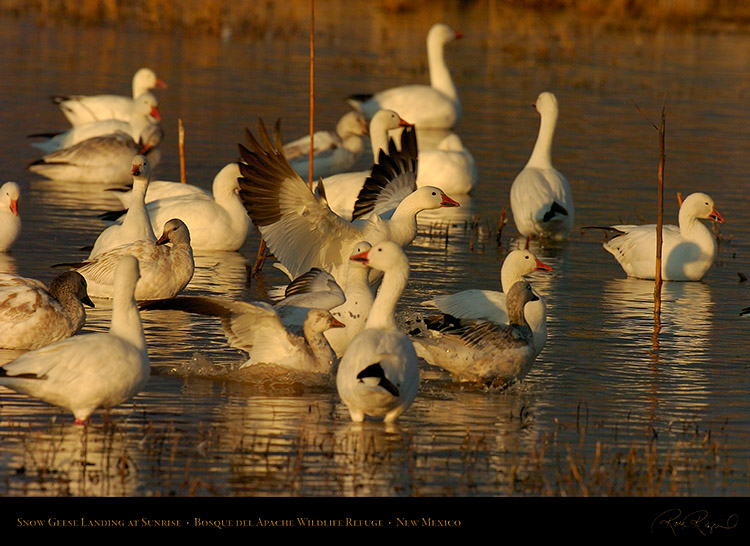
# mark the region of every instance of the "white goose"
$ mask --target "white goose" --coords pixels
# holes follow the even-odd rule
[[[0,188],[0,252],[6,252],[11,249],[20,234],[21,228],[21,222],[18,207],[18,202],[20,198],[20,187],[16,182],[8,181],[3,184]]]
[[[524,308],[537,297],[528,282],[522,281],[513,285],[507,294],[507,304],[509,319],[509,325],[485,321],[471,322],[448,326],[437,336],[412,338],[418,355],[434,366],[443,368],[459,380],[479,383],[492,388],[503,388],[516,381],[523,379],[533,365],[536,355],[533,340],[533,334],[524,315]]]
[[[144,155],[138,155],[133,158],[131,172],[133,179],[133,190],[134,198],[121,224],[112,225],[105,229],[97,238],[87,260],[92,260],[102,253],[121,245],[137,241],[144,240],[155,242],[156,238],[151,224],[144,200],[151,176],[151,169],[148,161]]]
[[[134,100],[149,90],[157,88],[166,88],[166,84],[149,68],[141,68],[135,74],[132,81],[132,97],[108,94],[102,95],[78,95],[56,96],[52,97],[53,102],[59,106],[65,116],[73,126],[108,119],[120,119],[124,121],[130,121],[130,116]]]
[[[364,150],[364,135],[368,135],[368,122],[360,112],[346,112],[339,120],[335,131],[316,131],[313,135],[313,180],[347,171],[355,165]],[[304,178],[309,177],[310,136],[308,135],[286,143],[283,147],[283,153],[297,173]]]
[[[508,324],[507,295],[513,285],[524,280],[525,275],[540,271],[549,272],[553,269],[541,261],[529,250],[513,250],[506,257],[501,268],[501,282],[502,292],[487,290],[471,289],[448,295],[441,295],[422,303],[439,308],[441,312],[461,320],[489,321],[498,324]],[[535,291],[536,299],[527,303],[524,313],[525,318],[534,335],[534,348],[537,355],[545,346],[547,337],[546,306],[543,298]]]
[[[120,132],[130,135],[137,142],[148,126],[160,122],[161,118],[157,107],[158,103],[155,96],[148,91],[135,100],[132,107],[133,111],[128,121],[116,119],[106,119],[75,126],[65,131],[53,135],[43,134],[28,135],[30,138],[42,136],[47,136],[47,140],[31,143],[34,147],[47,154],[69,147],[88,139]]]
[[[240,189],[238,179],[241,175],[238,164],[230,162],[215,176],[211,195],[196,186],[174,182],[170,184],[184,188],[166,186],[169,182],[162,182],[162,186],[157,187],[156,194],[169,192],[170,195],[151,201],[147,192],[145,209],[152,228],[156,230],[171,218],[179,218],[187,225],[191,235],[191,245],[194,250],[223,251],[235,251],[241,248],[246,240],[251,221],[239,196]],[[131,201],[131,193],[121,199]],[[110,219],[118,213],[104,215]]]
[[[525,237],[535,236],[561,240],[566,238],[571,231],[574,223],[575,213],[571,190],[567,179],[553,167],[551,159],[551,149],[559,111],[556,97],[552,93],[544,92],[538,96],[535,106],[541,117],[539,132],[533,151],[525,167],[516,177],[511,187],[510,198],[512,213],[518,232]]]
[[[70,182],[93,183],[108,185],[117,185],[128,184],[132,181],[131,168],[133,156],[140,154],[147,156],[153,171],[161,157],[158,147],[164,134],[162,127],[156,123],[148,127],[138,142],[134,141],[130,135],[121,132],[88,139],[68,148],[62,149],[47,155],[43,158],[32,163],[27,167],[30,171],[54,180]]]
[[[214,296],[184,296],[173,299],[142,304],[142,309],[171,309],[221,318],[222,327],[231,346],[247,352],[250,358],[240,367],[245,368],[259,364],[269,364],[307,373],[323,374],[332,377],[338,362],[336,356],[323,334],[328,330],[343,328],[344,324],[335,319],[329,311],[331,307],[339,306],[344,298],[342,291],[328,273],[315,269],[294,280],[287,288],[285,298],[273,306],[263,302],[242,302]]]
[[[361,190],[371,173],[370,169],[364,171],[344,172],[323,178],[322,186],[318,186],[319,182],[314,180],[313,189],[318,193],[324,193],[318,188],[324,188],[325,197],[328,205],[332,211],[346,220],[351,220],[355,203]],[[392,110],[381,110],[376,113],[370,123],[370,138],[374,164],[379,163],[379,156],[381,151],[388,153],[389,149],[389,131],[411,125]],[[303,179],[307,176],[303,174]]]
[[[417,187],[429,185],[438,187],[448,194],[455,195],[469,194],[475,186],[478,178],[477,166],[472,154],[463,144],[459,136],[452,132],[443,138],[435,149],[420,150],[419,157],[419,166],[417,178]]]
[[[89,296],[97,298],[112,298],[115,292],[115,271],[117,264],[123,256],[132,255],[139,260],[141,274],[134,294],[138,301],[172,298],[183,290],[191,280],[194,272],[194,264],[188,229],[180,219],[172,219],[165,224],[161,237],[155,242],[148,240],[137,241],[116,247],[97,256],[93,260],[74,265],[74,269],[86,278]]]
[[[280,138],[277,133],[277,144],[273,144],[261,121],[259,131],[262,144],[247,130],[249,148],[240,145],[241,163],[240,195],[251,218],[276,258],[287,270],[293,278],[315,266],[331,272],[339,285],[345,285],[347,263],[351,249],[357,242],[365,240],[373,244],[390,239],[403,247],[411,243],[416,235],[417,229],[416,215],[422,210],[459,205],[437,188],[427,187],[421,188],[402,200],[388,220],[372,215],[360,225],[355,225],[334,214],[324,202],[318,200],[280,152]],[[413,128],[406,128],[402,134],[402,147],[396,158],[387,156],[388,168],[383,170],[385,176],[416,178],[416,142],[413,136]]]
[[[416,397],[419,381],[416,352],[410,339],[398,329],[395,319],[395,307],[406,285],[409,274],[409,262],[401,247],[390,241],[385,241],[375,245],[370,249],[351,258],[383,272],[383,280],[368,316],[364,329],[349,343],[339,364],[336,379],[338,393],[347,407],[353,422],[362,422],[366,416],[382,417],[385,422],[393,422],[408,408]]]
[[[421,129],[426,128],[452,128],[461,117],[461,105],[456,88],[444,59],[444,45],[462,36],[447,25],[439,23],[432,26],[427,36],[427,45],[430,85],[406,85],[385,90],[372,95],[352,96],[349,100],[350,104],[370,118],[380,109],[392,109]]]
[[[41,281],[10,274],[0,274],[0,349],[31,350],[71,336],[79,332],[85,323],[86,315],[83,305],[94,306],[88,296],[85,279],[77,272],[69,271],[60,274],[53,279],[48,288]]]
[[[16,391],[24,393],[69,410],[74,414],[76,424],[85,424],[93,412],[99,408],[109,409],[126,401],[140,392],[147,383],[150,373],[150,364],[142,325],[133,295],[139,275],[138,261],[133,257],[126,257],[118,263],[116,274],[111,325],[108,332],[73,336],[24,354],[0,368],[0,384]]]
[[[713,200],[704,193],[693,193],[683,200],[679,213],[679,226],[671,225],[664,225],[662,231],[662,279],[672,281],[700,281],[712,265],[717,251],[716,243],[711,232],[700,220],[707,219],[721,223],[725,222],[715,207]],[[612,231],[616,234],[603,245],[617,260],[628,276],[644,279],[654,279],[656,270],[656,225],[615,225],[605,229]]]

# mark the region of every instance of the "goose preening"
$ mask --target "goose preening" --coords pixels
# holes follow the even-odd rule
[[[135,290],[135,296],[138,301],[173,298],[185,288],[192,278],[194,271],[194,263],[189,231],[185,224],[180,219],[173,219],[165,223],[162,234],[157,241],[141,240],[119,246],[100,254],[93,259],[79,264],[72,264],[74,269],[86,278],[89,296],[97,298],[112,298],[115,292],[115,268],[123,256],[131,255],[138,259],[140,266],[140,277]]]
[[[516,177],[511,187],[510,200],[513,218],[519,233],[526,238],[532,236],[560,240],[567,238],[574,224],[575,212],[571,190],[567,179],[553,166],[551,158],[552,143],[558,117],[559,109],[556,97],[551,92],[543,92],[538,97],[534,106],[540,115],[540,124],[538,136],[531,155],[525,167]]]
[[[371,169],[362,171],[344,172],[324,177],[322,182],[314,181],[313,188],[319,195],[325,192],[326,202],[333,212],[347,220],[351,220],[353,216],[353,210],[359,194],[371,173]],[[389,131],[410,126],[408,122],[404,120],[395,112],[391,110],[379,110],[370,122],[370,137],[373,160],[373,165],[378,163],[381,151],[389,153]],[[304,180],[306,175],[302,174]]]
[[[383,272],[383,279],[369,313],[364,328],[348,345],[340,361],[336,377],[337,390],[354,422],[362,422],[366,416],[381,418],[386,422],[393,422],[411,405],[416,396],[419,383],[419,373],[417,365],[417,355],[410,339],[397,328],[395,317],[395,307],[406,285],[409,275],[409,261],[400,246],[390,241],[384,241],[359,254],[354,255],[350,258]]]
[[[131,169],[133,157],[138,154],[147,156],[152,169],[156,167],[160,158],[160,151],[158,147],[164,135],[163,128],[158,124],[151,124],[136,142],[131,136],[122,132],[90,138],[70,147],[62,149],[47,155],[29,165],[27,170],[54,180],[68,182],[95,183],[106,185],[118,185],[129,184],[132,179]]]
[[[293,278],[315,266],[331,272],[339,285],[345,285],[346,266],[351,250],[357,242],[364,240],[374,244],[384,240],[393,241],[403,247],[411,243],[417,234],[416,215],[423,210],[459,205],[434,186],[420,188],[401,201],[388,220],[372,214],[366,220],[356,224],[346,221],[332,212],[323,199],[319,200],[289,164],[281,152],[281,140],[277,131],[274,145],[262,122],[258,126],[260,142],[247,130],[248,147],[240,145],[241,161],[240,195],[251,218],[276,258]],[[393,157],[381,154],[388,167],[381,166],[386,177],[410,176],[414,181],[416,177],[416,141],[411,127],[402,132],[402,147]]]
[[[92,260],[102,253],[124,244],[142,240],[155,242],[156,238],[146,209],[145,198],[151,175],[151,167],[145,156],[139,154],[133,158],[131,169],[133,180],[133,197],[131,205],[121,224],[114,224],[102,231],[95,241],[87,260]]]
[[[349,111],[339,119],[335,131],[316,131],[313,135],[313,180],[348,171],[355,165],[365,148],[364,136],[368,134],[368,124],[363,114],[359,112]],[[309,172],[310,137],[307,135],[284,144],[283,153],[297,173],[303,178],[308,178]]]
[[[19,214],[18,204],[20,197],[20,187],[16,182],[10,181],[6,181],[0,188],[0,252],[6,252],[11,249],[20,234],[21,228],[21,220]]]
[[[42,281],[9,274],[0,274],[0,349],[31,350],[77,334],[84,325],[86,317],[84,305],[95,307],[87,293],[86,281],[78,272],[68,271],[58,275],[50,282],[49,289]]]
[[[725,222],[717,210],[711,197],[704,193],[696,192],[685,198],[680,207],[678,225],[663,225],[662,234],[662,252],[661,259],[662,279],[668,281],[701,281],[714,262],[717,250],[716,242],[712,233],[700,220],[705,219],[720,223]],[[603,229],[614,234],[608,241],[603,244],[604,248],[613,255],[629,277],[654,280],[656,271],[656,224],[648,225],[616,225],[602,228],[588,225],[585,229]]]
[[[416,182],[418,187],[429,185],[438,187],[448,194],[454,195],[469,194],[476,184],[478,179],[478,171],[473,155],[463,144],[459,136],[454,133],[445,136],[434,149],[422,149],[419,153],[419,168]]]
[[[538,259],[530,250],[512,250],[506,257],[501,268],[501,292],[489,290],[473,289],[465,290],[454,294],[440,295],[422,303],[436,307],[443,313],[461,320],[489,321],[498,324],[508,324],[507,295],[515,284],[524,280],[525,276],[535,272],[551,272],[552,268]],[[534,335],[533,341],[535,353],[539,354],[545,346],[547,337],[546,306],[544,299],[534,291],[536,298],[526,304],[524,311],[525,318]]]
[[[44,134],[40,133],[29,135],[30,138],[45,136],[46,140],[34,142],[31,145],[47,154],[72,146],[87,139],[122,132],[131,136],[137,142],[149,125],[161,122],[161,117],[157,108],[158,102],[152,93],[144,93],[133,102],[133,111],[128,121],[116,119],[105,119],[75,126],[67,130],[54,134]]]
[[[179,218],[187,225],[191,235],[191,245],[194,250],[223,251],[238,251],[246,240],[251,221],[239,196],[239,184],[238,179],[241,175],[238,164],[230,163],[220,170],[213,182],[212,193],[208,193],[196,186],[174,182],[163,181],[149,197],[150,190],[145,193],[145,212],[152,229],[156,230],[171,218]],[[120,196],[122,202],[141,204],[139,199],[133,200],[133,191]],[[121,211],[106,213],[102,217],[111,220],[116,219],[118,214],[125,214],[125,222],[130,212],[130,208],[126,214]],[[164,195],[157,199],[152,199],[160,194]]]
[[[60,95],[52,97],[53,102],[59,106],[65,116],[73,126],[109,119],[118,119],[129,122],[135,99],[152,89],[159,88],[166,88],[166,84],[149,68],[141,68],[134,74],[132,82],[132,97],[108,94],[96,95]]]
[[[330,329],[344,328],[343,324],[333,317],[329,309],[341,304],[344,298],[343,293],[329,273],[314,269],[294,280],[287,288],[285,298],[273,306],[264,302],[242,302],[216,296],[184,296],[157,302],[144,302],[142,309],[171,309],[220,318],[222,326],[230,345],[248,353],[249,359],[239,367],[244,368],[262,364],[274,365],[304,373],[322,374],[332,379],[338,360],[323,334]]]
[[[0,385],[69,410],[74,414],[76,424],[85,424],[93,412],[99,408],[109,409],[126,401],[140,392],[147,383],[150,373],[150,364],[142,325],[134,297],[134,293],[139,274],[138,260],[131,256],[127,256],[118,262],[116,270],[111,324],[108,332],[79,335],[67,338],[26,353],[14,360],[0,367]]]
[[[439,23],[432,26],[427,35],[427,48],[430,85],[408,85],[387,89],[371,95],[356,95],[349,98],[349,103],[356,109],[363,112],[370,120],[380,109],[392,109],[421,129],[426,128],[437,129],[454,127],[461,115],[461,105],[457,90],[452,78],[444,57],[444,46],[462,36],[446,24]]]
[[[507,295],[508,325],[487,321],[456,321],[442,326],[436,335],[425,337],[416,336],[412,338],[417,354],[431,364],[447,371],[457,380],[477,383],[494,389],[506,387],[512,383],[524,378],[533,365],[537,353],[534,347],[533,333],[526,320],[524,310],[525,306],[537,298],[528,282],[523,281],[513,284]]]

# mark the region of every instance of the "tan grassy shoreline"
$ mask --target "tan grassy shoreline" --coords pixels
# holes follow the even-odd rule
[[[72,24],[77,25],[117,25],[127,23],[154,30],[169,31],[178,29],[195,33],[218,34],[230,28],[234,34],[243,35],[263,34],[269,31],[276,32],[291,22],[302,23],[309,18],[311,0],[285,0],[281,3],[270,0],[0,0],[0,15],[32,17],[40,25]],[[594,24],[613,29],[655,30],[660,29],[741,32],[750,31],[750,3],[732,0],[453,0],[372,0],[373,9],[393,18],[406,13],[443,14],[447,11],[470,10],[477,13],[506,13],[514,16],[506,18],[551,17],[563,18],[574,24]],[[325,20],[328,13],[340,13],[340,8],[352,0],[315,0],[316,16]]]

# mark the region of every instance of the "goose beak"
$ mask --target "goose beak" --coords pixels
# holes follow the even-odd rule
[[[719,223],[724,223],[724,219],[716,209],[715,206],[708,218]]]
[[[156,242],[156,245],[161,245],[165,244],[169,241],[169,237],[167,232],[163,233],[162,234]]]
[[[346,325],[335,318],[333,317],[332,316],[329,322],[329,327],[332,328],[344,328]]]
[[[18,200],[11,200],[10,203],[10,209],[13,214],[13,215],[17,216],[19,215],[18,204]]]
[[[444,194],[443,194],[441,203],[440,207],[459,207],[460,205],[459,203],[451,198]]]
[[[81,299],[81,302],[86,305],[90,307],[95,308],[95,306],[91,299],[87,296],[85,298]]]
[[[156,88],[165,89],[167,88],[167,83],[162,80],[157,78],[155,86]]]
[[[535,271],[543,271],[550,272],[554,270],[551,267],[537,259],[536,260],[536,266]]]
[[[137,176],[141,174],[141,169],[142,165],[139,163],[137,163],[132,165],[131,171],[131,175],[136,176]]]
[[[399,118],[399,127],[409,127],[413,125],[413,124],[410,123],[401,118]]]
[[[368,250],[352,256],[351,255],[350,260],[354,261],[359,262],[365,265],[368,265],[369,261],[369,257],[368,256],[369,252],[369,248]]]
[[[155,106],[152,106],[150,113],[150,115],[156,119],[157,121],[161,121],[162,119],[158,110]]]
[[[455,39],[460,39],[464,37],[464,34],[460,32],[456,31],[458,32],[455,32]]]

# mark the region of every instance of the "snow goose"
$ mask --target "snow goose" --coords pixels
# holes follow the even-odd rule
[[[72,146],[87,139],[111,134],[118,132],[129,134],[134,141],[138,141],[148,126],[160,122],[161,118],[157,108],[158,103],[153,93],[144,93],[133,102],[133,112],[128,121],[113,119],[107,119],[75,126],[67,130],[53,135],[45,134],[35,134],[29,135],[30,138],[42,136],[47,136],[47,140],[31,143],[34,147],[47,154]]]
[[[419,375],[416,352],[410,339],[397,328],[395,318],[395,307],[406,285],[409,274],[409,262],[401,247],[390,241],[384,241],[361,253],[350,258],[383,271],[383,280],[373,303],[363,330],[348,344],[339,364],[336,379],[337,389],[354,422],[362,422],[366,416],[382,417],[385,422],[393,422],[410,406],[416,396],[419,383]]]
[[[99,255],[93,259],[73,266],[87,280],[89,296],[97,298],[112,298],[115,291],[115,272],[116,266],[123,256],[132,255],[138,259],[140,266],[140,278],[135,290],[135,296],[138,301],[172,298],[182,291],[191,280],[194,272],[194,264],[188,229],[180,219],[172,219],[165,224],[161,237],[155,242],[148,240],[137,241],[116,247]]]
[[[132,81],[132,97],[116,95],[61,95],[52,97],[53,102],[59,106],[65,116],[73,126],[108,119],[119,119],[125,121],[129,121],[135,99],[152,89],[159,88],[166,88],[166,84],[149,68],[141,68],[135,74]]]
[[[28,166],[29,171],[57,181],[88,183],[98,183],[108,185],[129,184],[132,179],[131,169],[133,157],[138,154],[147,156],[152,169],[158,164],[160,153],[158,147],[164,134],[162,127],[156,123],[148,127],[137,143],[129,134],[119,132],[85,140],[75,145],[47,155]]]
[[[441,312],[461,320],[472,320],[487,321],[499,324],[508,324],[509,320],[506,297],[513,285],[524,280],[525,275],[540,271],[549,272],[553,269],[541,261],[530,250],[512,250],[506,257],[501,268],[501,282],[502,292],[477,289],[471,289],[448,295],[441,295],[422,303],[439,308]],[[534,335],[534,348],[537,355],[545,346],[547,337],[546,306],[543,298],[535,291],[536,299],[528,302],[524,310],[525,318]]]
[[[419,168],[416,182],[418,187],[429,185],[438,187],[448,194],[455,195],[469,194],[477,183],[478,175],[476,163],[471,153],[463,144],[459,136],[452,132],[444,137],[435,149],[419,150]]]
[[[271,140],[262,121],[259,125],[260,142],[247,130],[248,148],[240,144],[241,162],[240,195],[251,218],[276,258],[288,271],[293,278],[315,266],[331,272],[340,286],[345,284],[345,271],[350,251],[357,242],[364,240],[374,244],[384,240],[391,240],[403,247],[411,243],[417,232],[416,214],[423,210],[458,205],[439,189],[429,187],[421,188],[402,200],[389,220],[373,215],[359,225],[344,220],[332,212],[325,202],[316,198],[307,185],[291,167],[281,152],[281,139],[277,132],[275,145]],[[386,156],[387,168],[383,167],[384,176],[416,178],[416,143],[412,128],[406,128],[402,134],[402,148],[394,157]]]
[[[349,111],[339,119],[335,131],[316,131],[313,136],[313,180],[347,171],[355,165],[364,150],[364,137],[368,132],[368,122],[360,112]],[[285,143],[283,147],[283,153],[297,173],[304,178],[309,177],[310,135]]]
[[[344,328],[344,324],[335,319],[328,309],[343,302],[343,294],[330,275],[320,270],[314,269],[294,280],[287,288],[287,297],[274,305],[263,302],[242,302],[216,296],[182,296],[174,299],[141,304],[144,310],[171,309],[221,318],[222,327],[231,346],[247,352],[250,357],[240,368],[261,364],[268,364],[303,372],[332,376],[338,361],[323,333],[330,329]]]
[[[133,296],[139,273],[138,261],[133,257],[127,256],[118,262],[115,274],[115,283],[111,324],[108,332],[80,335],[68,338],[26,353],[0,368],[0,385],[40,399],[52,404],[69,410],[74,414],[76,424],[85,424],[96,409],[103,408],[108,409],[126,401],[140,392],[147,382],[150,374],[150,366],[146,342],[138,310]]]
[[[523,379],[530,369],[537,354],[534,347],[533,334],[524,315],[524,308],[530,302],[535,301],[536,297],[528,282],[523,281],[513,284],[507,295],[508,325],[485,321],[458,322],[444,327],[435,337],[412,337],[417,354],[431,364],[443,368],[459,380],[479,383],[492,388],[503,388],[516,381]]]
[[[575,215],[572,193],[567,179],[553,167],[551,159],[552,143],[559,112],[557,98],[551,92],[543,92],[537,98],[535,106],[540,115],[541,121],[537,139],[530,158],[511,186],[510,199],[513,216],[518,232],[524,237],[535,236],[559,240],[565,239],[572,229]]]
[[[90,261],[104,252],[123,244],[144,240],[155,242],[156,238],[151,224],[144,200],[151,175],[151,168],[145,156],[138,155],[133,158],[131,170],[133,178],[133,190],[134,198],[121,224],[115,224],[108,227],[98,236],[88,257]]]
[[[41,281],[10,274],[0,274],[0,349],[31,350],[71,336],[79,332],[85,322],[86,314],[83,305],[94,306],[88,296],[85,279],[77,272],[69,271],[57,275],[51,282],[48,289]]]
[[[155,231],[171,218],[179,218],[187,225],[191,235],[191,245],[194,250],[223,251],[238,251],[246,240],[251,221],[239,196],[239,183],[240,171],[237,163],[229,163],[215,177],[210,195],[196,186],[174,182],[170,183],[179,186],[188,186],[192,189],[168,187],[164,181],[162,186],[157,188],[156,195],[160,193],[170,193],[171,195],[148,201],[149,195],[147,191],[145,208],[152,227]],[[104,217],[111,219],[118,213],[109,214],[105,213]],[[130,194],[122,199],[131,200]]]
[[[380,109],[392,109],[421,129],[452,128],[461,117],[461,105],[456,88],[444,59],[444,45],[462,36],[447,25],[439,23],[432,26],[427,35],[427,45],[430,85],[406,85],[385,90],[372,95],[350,96],[349,103],[370,118]]]
[[[683,201],[679,211],[679,226],[664,224],[662,232],[662,279],[670,281],[700,281],[712,265],[717,251],[716,243],[711,231],[699,220],[708,219],[722,224],[724,220],[715,207],[714,202],[707,194],[698,192],[690,195]],[[616,234],[602,246],[613,255],[629,277],[654,280],[656,267],[656,225],[650,225],[615,225],[604,229]]]
[[[322,183],[314,181],[313,189],[319,194],[325,193],[327,203],[333,212],[347,220],[351,220],[354,205],[361,190],[372,170],[345,172],[323,178]],[[373,156],[373,164],[378,164],[381,151],[389,153],[389,131],[411,125],[392,110],[379,110],[370,122],[370,137]]]
[[[20,196],[20,186],[15,182],[9,181],[4,183],[0,189],[0,252],[8,252],[20,234],[21,226],[21,221],[19,216],[18,203]]]

